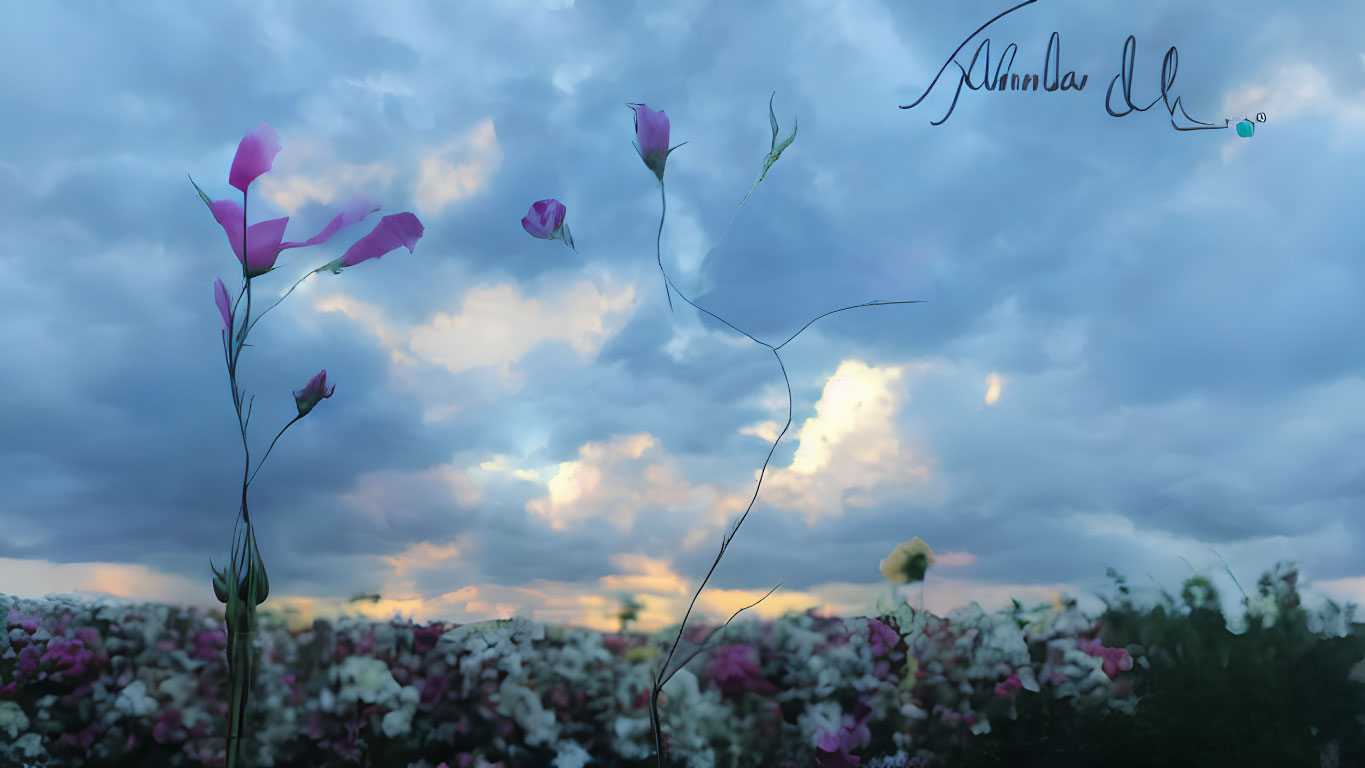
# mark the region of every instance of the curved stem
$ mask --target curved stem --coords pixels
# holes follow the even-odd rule
[[[247,481],[248,486],[259,471],[265,460],[268,456],[274,445],[287,429],[302,418],[300,414],[284,426],[272,441],[266,452],[259,461],[256,470],[252,472],[251,476]]]
[[[666,213],[666,199],[664,183],[661,177],[659,180],[659,186],[661,194],[661,202],[662,206],[660,222],[656,236],[656,260],[663,276],[665,280],[665,290],[669,308],[671,313],[674,311],[669,290],[669,283],[667,275],[662,266],[661,259],[661,235]]]
[[[792,340],[817,320],[834,313],[866,306],[884,306],[903,304],[924,303],[920,301],[874,301],[829,311],[811,320],[782,344],[775,347],[761,341],[692,301],[674,285],[661,264],[661,250],[658,254],[658,263],[666,283],[666,295],[670,288],[689,304],[772,351],[777,360],[785,382],[789,399],[787,423],[773,444],[761,470],[753,496],[748,506],[731,531],[723,539],[719,553],[694,594],[668,655],[664,659],[654,680],[650,700],[651,723],[655,738],[659,766],[663,765],[661,746],[662,733],[657,711],[658,694],[674,673],[702,651],[712,635],[724,628],[744,607],[700,642],[699,648],[679,664],[671,674],[668,669],[675,656],[689,617],[701,592],[709,581],[730,543],[755,503],[768,465],[777,446],[791,425],[793,402],[789,378],[778,350]],[[660,179],[662,205],[659,236],[656,240],[656,251],[659,246],[666,207],[663,183]],[[669,301],[671,309],[671,293]]]
[[[281,302],[306,278],[315,273],[311,271],[306,273],[287,291],[273,304],[261,313],[251,324],[251,328],[267,313]]]

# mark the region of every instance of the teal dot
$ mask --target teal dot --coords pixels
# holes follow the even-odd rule
[[[1254,124],[1248,120],[1242,120],[1236,126],[1236,130],[1238,135],[1243,138],[1251,138],[1254,132]]]

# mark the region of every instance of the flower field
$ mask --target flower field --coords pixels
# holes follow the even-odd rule
[[[773,622],[730,623],[664,689],[660,702],[668,766],[887,766],[1077,764],[1103,732],[1111,750],[1120,733],[1160,751],[1148,729],[1166,726],[1167,744],[1181,744],[1196,706],[1207,723],[1202,738],[1225,755],[1243,736],[1236,721],[1222,725],[1166,671],[1222,676],[1236,692],[1242,670],[1231,659],[1273,654],[1285,669],[1323,678],[1312,688],[1320,705],[1270,713],[1274,744],[1247,745],[1249,764],[1350,765],[1365,744],[1365,626],[1336,612],[1339,627],[1310,630],[1286,573],[1265,577],[1261,597],[1248,600],[1247,625],[1240,634],[1207,623],[1207,592],[1188,588],[1166,607],[1140,613],[1130,605],[1112,605],[1102,618],[1087,618],[1070,601],[987,614],[973,603],[942,618],[903,604],[875,618],[789,614]],[[655,764],[647,702],[652,676],[677,627],[649,634],[549,627],[523,618],[458,626],[347,618],[291,633],[277,615],[263,611],[255,640],[261,652],[252,694],[262,705],[252,716],[243,756],[249,765],[484,766],[642,766]],[[0,635],[0,765],[221,765],[225,762],[226,660],[223,617],[165,605],[84,601],[57,595],[38,601],[0,596],[6,631]],[[1263,663],[1246,667],[1269,696],[1278,697],[1274,670]],[[1278,758],[1304,751],[1305,762],[1256,763],[1255,754]],[[1260,706],[1255,695],[1224,701],[1230,709]],[[1116,751],[1112,765],[1157,764]],[[695,644],[713,629],[697,625],[685,633]],[[1022,748],[1042,761],[1051,750],[1052,762],[1019,761]],[[1247,710],[1241,729],[1255,725],[1255,712]],[[1056,730],[1070,722],[1070,743]],[[1293,717],[1318,719],[1297,729]]]

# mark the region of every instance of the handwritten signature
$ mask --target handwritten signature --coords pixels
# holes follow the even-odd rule
[[[999,19],[1038,0],[1026,0],[989,20],[964,40],[947,59],[925,92],[910,105],[900,105],[901,110],[913,108],[925,99],[951,64],[957,66],[960,72],[959,81],[947,113],[939,120],[930,122],[935,126],[943,124],[953,112],[964,85],[971,90],[1004,91],[1038,91],[1040,83],[1046,92],[1074,90],[1083,91],[1090,76],[1082,74],[1077,82],[1075,70],[1062,73],[1060,34],[1055,31],[1050,35],[1042,73],[1017,74],[1011,72],[1018,49],[1012,41],[1001,54],[993,74],[991,67],[990,38],[984,38],[965,69],[956,58],[970,41]],[[1186,111],[1178,95],[1171,101],[1171,89],[1175,82],[1178,68],[1178,51],[1174,45],[1165,54],[1162,68],[1160,96],[1143,108],[1132,102],[1132,89],[1137,44],[1135,36],[1129,35],[1124,45],[1120,73],[1113,78],[1106,93],[1106,110],[1111,116],[1122,117],[1135,111],[1143,113],[1160,102],[1164,104],[1171,117],[1172,128],[1183,131],[1226,129],[1232,122],[1226,118],[1221,125],[1195,120]],[[1255,128],[1250,119],[1245,118],[1236,125],[1238,135],[1248,139]],[[1116,112],[1113,104],[1115,87],[1119,85],[1125,109]],[[983,53],[981,78],[975,83],[972,76]],[[1177,109],[1187,122],[1195,125],[1181,125],[1174,120]],[[1266,122],[1265,113],[1256,113],[1257,122]]]

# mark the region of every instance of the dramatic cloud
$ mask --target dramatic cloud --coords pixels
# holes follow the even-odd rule
[[[523,0],[489,5],[398,3],[320,15],[308,4],[28,4],[7,14],[0,45],[0,85],[0,221],[0,591],[29,596],[72,591],[214,606],[207,562],[227,557],[244,462],[224,365],[213,279],[240,290],[239,264],[186,175],[216,200],[236,196],[227,174],[242,134],[268,121],[283,147],[247,200],[251,222],[289,215],[286,240],[311,237],[357,194],[383,209],[317,247],[284,251],[277,271],[252,282],[254,317],[305,274],[338,257],[381,216],[412,210],[427,228],[417,248],[306,279],[252,331],[237,381],[254,399],[248,438],[253,465],[297,408],[290,394],[324,367],[336,392],[279,440],[249,492],[275,606],[300,622],[342,611],[466,622],[522,614],[550,623],[614,629],[623,597],[639,604],[638,628],[678,622],[735,520],[749,512],[698,604],[699,621],[718,622],[783,583],[754,613],[764,619],[807,608],[863,616],[891,589],[877,567],[898,543],[921,536],[939,555],[925,582],[897,593],[940,612],[975,599],[988,608],[1069,593],[1098,608],[1107,566],[1175,590],[1192,569],[1211,575],[1230,609],[1241,599],[1223,563],[1246,585],[1279,559],[1298,563],[1309,602],[1365,599],[1364,347],[1365,277],[1356,217],[1365,111],[1358,3],[1195,5],[1169,0],[1098,10],[1086,0],[1042,0],[991,26],[993,59],[1015,42],[1014,74],[1042,73],[1050,32],[1059,32],[1061,71],[1089,75],[1082,92],[963,91],[944,125],[959,71],[953,64],[921,105],[909,109],[963,38],[1003,7],[931,2],[586,4]],[[1162,56],[1180,48],[1174,95],[1192,118],[1214,124],[1266,115],[1249,140],[1225,130],[1176,132],[1164,104],[1116,119],[1104,107],[1128,35],[1137,38],[1132,101],[1159,100]],[[632,102],[670,117],[666,220],[657,179],[635,153]],[[553,197],[565,205],[576,248],[529,236],[519,222],[533,202]],[[783,137],[800,130],[737,215],[772,143],[769,98]],[[771,352],[823,312],[870,301],[923,300],[829,314]],[[669,312],[660,262],[677,286]]]

